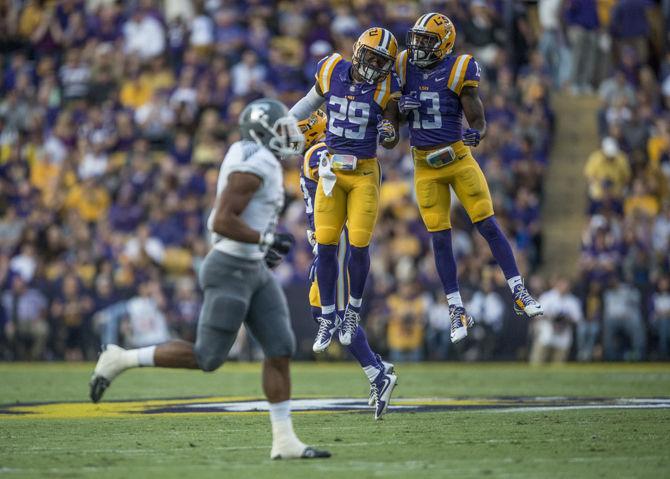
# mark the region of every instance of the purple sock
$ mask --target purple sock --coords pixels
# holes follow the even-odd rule
[[[316,271],[322,308],[322,317],[327,319],[333,321],[335,317],[335,307],[336,285],[338,274],[337,249],[338,245],[328,245],[318,244],[318,258]]]
[[[431,233],[432,242],[434,251],[435,262],[438,273],[442,282],[445,294],[456,293],[459,289],[457,274],[457,267],[452,248],[451,229],[445,230]]]
[[[370,266],[369,246],[363,247],[359,247],[351,246],[350,251],[350,259],[348,264],[348,268],[350,279],[350,296],[361,300],[363,295],[366,281]],[[358,310],[361,308],[350,304],[353,309]]]
[[[520,275],[513,253],[511,246],[494,217],[490,217],[475,224],[480,233],[486,240],[497,263],[498,263],[507,279]]]
[[[360,365],[364,368],[368,366],[372,366],[379,369],[380,367],[379,363],[378,363],[376,354],[372,351],[369,344],[365,333],[362,327],[359,324],[357,332],[353,338],[351,343],[347,348],[352,355],[356,358]]]

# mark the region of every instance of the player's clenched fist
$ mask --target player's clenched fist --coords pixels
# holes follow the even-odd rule
[[[408,95],[401,95],[398,102],[398,106],[400,113],[405,114],[413,110],[419,109],[421,105],[421,101],[416,98],[412,93]]]
[[[379,114],[378,119],[377,129],[379,136],[380,140],[386,142],[390,142],[394,141],[396,136],[396,132],[394,127],[392,123],[387,119],[383,119]]]

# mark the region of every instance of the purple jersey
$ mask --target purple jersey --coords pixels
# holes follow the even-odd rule
[[[428,147],[444,143],[453,143],[462,139],[463,110],[460,100],[461,89],[466,86],[478,86],[480,78],[480,67],[471,55],[447,56],[431,69],[422,69],[408,61],[407,50],[399,54],[396,64],[396,70],[401,86],[403,95],[413,95],[421,101],[421,107],[411,112],[408,119],[411,146]]]
[[[400,90],[398,81],[394,74],[388,75],[386,79],[375,84],[355,83],[350,76],[351,63],[345,60],[337,53],[320,60],[315,77],[316,81],[326,100],[326,112],[329,119],[326,134],[326,143],[329,149],[336,153],[355,155],[360,158],[372,158],[376,156],[377,142],[377,129],[378,117],[382,115],[392,95]]]

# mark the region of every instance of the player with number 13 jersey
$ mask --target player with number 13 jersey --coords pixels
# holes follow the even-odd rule
[[[414,182],[417,201],[424,224],[431,234],[436,264],[449,305],[451,324],[451,341],[457,342],[464,338],[474,321],[464,308],[459,292],[456,263],[452,251],[450,213],[452,188],[478,230],[488,242],[493,255],[504,273],[514,298],[515,312],[532,317],[543,313],[542,307],[528,292],[523,283],[510,245],[495,219],[490,192],[482,170],[472,155],[471,148],[477,146],[487,132],[483,106],[478,91],[481,72],[476,60],[469,54],[452,55],[457,31],[449,18],[439,13],[429,13],[421,16],[407,34],[407,49],[398,55],[396,70],[402,89],[399,105],[400,114],[407,116],[415,171]],[[464,115],[469,127],[463,130]]]

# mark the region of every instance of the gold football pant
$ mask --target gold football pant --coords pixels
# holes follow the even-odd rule
[[[487,182],[479,165],[472,155],[469,148],[460,141],[452,144],[457,159],[452,163],[440,168],[433,168],[424,160],[430,151],[412,150],[415,168],[414,179],[415,191],[421,216],[428,231],[432,232],[445,230],[451,228],[450,216],[451,198],[450,186],[463,205],[472,222],[476,223],[494,215],[492,201]]]
[[[318,243],[328,245],[337,245],[345,222],[348,226],[350,245],[357,247],[365,247],[369,245],[377,219],[379,204],[380,182],[380,168],[376,158],[359,160],[355,171],[336,171],[337,180],[330,196],[326,196],[323,190],[322,180],[319,181],[315,199],[315,222],[316,238]]]

